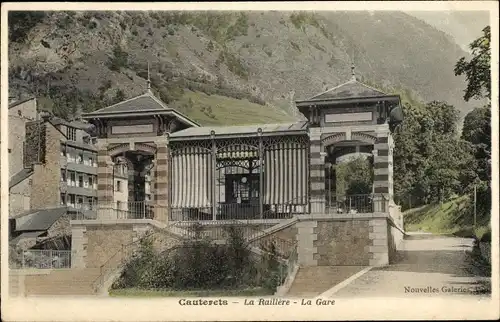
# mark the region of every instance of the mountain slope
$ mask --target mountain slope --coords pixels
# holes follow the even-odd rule
[[[294,117],[291,100],[306,98],[347,80],[350,75],[350,65],[353,60],[360,78],[382,86],[410,89],[424,100],[445,100],[466,113],[473,105],[462,101],[462,91],[465,86],[464,80],[453,75],[454,64],[465,53],[444,33],[415,18],[400,12],[332,12],[310,13],[288,12],[173,13],[157,12],[54,12],[46,14],[24,29],[25,35],[13,37],[9,47],[9,76],[11,93],[32,93],[40,97],[43,107],[53,108],[58,114],[76,114],[81,109],[89,111],[145,91],[147,63],[150,62],[152,87],[163,100],[204,123],[242,123],[261,122],[269,117],[272,122],[280,120],[287,121]],[[241,100],[250,111],[259,103],[266,112],[257,118],[225,119],[222,114],[230,110],[231,100],[206,103],[200,103],[204,93]],[[10,27],[17,21],[9,19]]]
[[[446,11],[442,12],[432,11],[412,11],[406,13],[424,21],[430,25],[448,34],[453,37],[458,45],[466,51],[470,51],[468,47],[470,43],[482,35],[482,30],[489,22],[490,15],[489,11]]]

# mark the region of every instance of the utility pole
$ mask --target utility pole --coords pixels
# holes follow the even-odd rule
[[[476,207],[477,201],[477,185],[474,185],[474,220],[473,227],[475,230],[476,226],[477,210],[477,205]]]

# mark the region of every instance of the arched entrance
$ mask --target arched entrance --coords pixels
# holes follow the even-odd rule
[[[376,141],[376,137],[368,133],[344,133],[346,132],[327,135],[321,140],[324,151],[325,165],[324,173],[325,183],[325,211],[328,213],[369,213],[373,212],[373,152]]]

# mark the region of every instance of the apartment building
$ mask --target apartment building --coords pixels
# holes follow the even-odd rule
[[[48,233],[55,230],[58,234],[69,235],[69,219],[76,215],[94,219],[97,214],[97,155],[96,140],[92,135],[91,127],[88,123],[80,121],[67,121],[53,116],[46,112],[37,112],[36,99],[31,98],[9,105],[9,198],[10,202],[9,217],[11,221],[11,236],[17,243],[25,245],[36,245],[34,239],[49,238]],[[129,208],[129,191],[135,187],[129,187],[129,176],[137,175],[130,171],[126,164],[118,162],[115,167],[114,176],[114,196],[115,208],[126,212]],[[151,200],[151,174],[144,174],[146,182],[146,200]],[[38,223],[33,232],[31,227],[24,227],[27,218],[35,218]],[[67,229],[51,229],[52,226],[67,227]],[[29,242],[22,239],[31,238]]]
[[[94,214],[97,201],[97,154],[95,146],[92,143],[92,139],[88,133],[86,125],[79,124],[75,122],[68,123],[60,120],[56,126],[62,131],[66,132],[66,140],[60,141],[60,183],[59,187],[60,195],[60,205],[69,207],[70,210],[79,210],[90,216]]]

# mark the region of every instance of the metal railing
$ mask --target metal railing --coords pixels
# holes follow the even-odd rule
[[[71,268],[71,255],[72,251],[68,250],[39,250],[29,249],[21,252],[21,256],[20,260],[14,263],[14,268],[23,269],[31,268],[40,269],[54,269]]]
[[[246,246],[258,248],[265,253],[274,244],[275,254],[287,262],[287,270],[280,269],[280,276],[282,275],[282,283],[293,269],[297,261],[297,243],[294,241],[288,241],[267,233],[263,230],[251,225],[244,221],[232,220],[228,220],[222,223],[220,222],[205,222],[202,224],[191,222],[172,222],[160,232],[169,231],[173,228],[182,228],[182,237],[192,239],[198,237],[207,237],[212,240],[221,240],[229,237],[228,228],[232,226],[238,229],[246,229],[243,234],[246,241]],[[100,267],[100,274],[93,283],[93,287],[96,292],[101,288],[106,280],[120,268],[124,266],[132,257],[139,247],[141,240],[148,238],[159,232],[152,232],[128,244],[122,245],[121,249],[114,254],[103,263]],[[199,233],[199,226],[210,229],[210,234]]]
[[[128,244],[122,245],[121,249],[116,252],[103,263],[100,267],[100,274],[94,281],[92,285],[95,292],[98,292],[103,285],[106,280],[114,273],[126,264],[137,250],[139,246],[142,239],[154,234],[154,233],[145,236],[139,239]]]
[[[261,215],[261,206],[256,202],[252,203],[218,203],[215,208],[215,216],[213,216],[214,209],[211,207],[187,208],[175,207],[171,208],[170,221],[208,221],[215,220],[219,221],[230,220],[247,220],[270,219],[288,219],[298,214],[304,214],[308,212],[308,204],[297,204],[292,201],[276,204],[263,204],[263,211]]]
[[[177,232],[187,239],[206,238],[213,240],[226,240],[229,236],[229,229],[232,228],[239,230],[246,242],[247,246],[258,248],[263,250],[270,249],[273,245],[277,254],[284,259],[288,258],[291,251],[296,245],[296,241],[291,241],[277,237],[256,226],[250,222],[234,220],[226,220],[222,221],[192,222],[174,222],[169,225],[173,228],[178,228]]]
[[[325,212],[331,214],[350,214],[354,215],[360,213],[387,212],[389,203],[387,197],[382,194],[371,194],[349,195],[326,194]]]
[[[98,212],[105,215],[103,217],[111,219],[150,219],[154,218],[154,205],[148,201],[138,201],[136,202],[129,202],[119,206],[115,203],[107,204],[99,204],[91,210],[87,210],[74,208],[70,211],[72,212],[71,219],[74,220],[96,220],[98,216]]]

